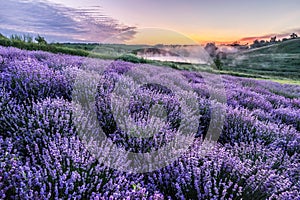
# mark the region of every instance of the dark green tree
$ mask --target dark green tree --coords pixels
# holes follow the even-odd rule
[[[33,40],[32,36],[28,35],[30,34],[26,35],[24,33],[23,37],[23,41],[28,43],[32,43],[33,41]]]
[[[219,55],[217,55],[214,59],[214,63],[215,65],[218,70],[222,70],[223,68],[223,64],[221,60]]]
[[[291,39],[294,39],[298,37],[299,36],[295,33],[293,33],[290,35]]]
[[[38,44],[47,44],[47,43],[44,37],[43,37],[39,35],[35,38],[35,42],[36,40]]]
[[[276,41],[277,37],[275,36],[273,37],[271,37],[270,42],[271,43],[276,43]]]
[[[22,42],[23,40],[22,36],[16,35],[18,34],[14,34],[10,36],[10,40],[14,41],[18,41]]]

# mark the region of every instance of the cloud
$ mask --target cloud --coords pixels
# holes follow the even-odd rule
[[[2,2],[1,1],[0,14],[0,31],[7,33],[27,33],[40,34],[46,37],[47,39],[51,38],[60,41],[74,41],[97,42],[102,42],[111,37],[118,37],[121,33],[120,43],[133,38],[136,33],[136,28],[124,25],[110,17],[103,15],[100,11],[99,7],[94,7],[83,9],[78,9],[66,7],[56,4],[37,1],[21,0],[7,0]]]
[[[268,39],[267,40],[271,38],[272,37],[277,36],[275,37],[280,38],[289,37],[291,33],[300,33],[300,28],[295,28],[297,29],[291,29],[281,33],[266,34],[266,35],[259,36],[247,37],[240,39],[241,42],[247,42],[257,40],[264,40]]]

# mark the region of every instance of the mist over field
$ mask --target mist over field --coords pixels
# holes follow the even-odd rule
[[[137,55],[143,58],[151,60],[166,61],[183,63],[198,64],[210,64],[211,60],[211,58],[208,53],[208,52],[205,51],[204,46],[198,45],[188,45],[180,46],[182,45],[178,45],[176,46],[165,46],[161,48],[157,48],[157,50],[152,50],[152,51],[147,49],[143,51],[138,51]],[[218,46],[219,50],[219,52],[223,52],[227,54],[239,53],[239,49],[235,47],[225,46],[227,45],[220,45],[222,46]]]

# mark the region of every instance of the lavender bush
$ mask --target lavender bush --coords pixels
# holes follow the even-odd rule
[[[148,129],[154,132],[153,138],[135,138],[117,126],[117,119],[113,117],[112,94],[117,81],[131,81],[122,79],[122,75],[133,68],[139,68],[140,65],[119,61],[106,61],[55,54],[38,51],[32,52],[11,48],[0,47],[0,199],[287,199],[300,199],[300,111],[300,87],[229,76],[222,76],[228,102],[221,105],[226,112],[226,117],[221,135],[218,140],[217,144],[204,140],[212,120],[212,108],[221,104],[212,100],[211,91],[221,94],[221,86],[211,87],[202,73],[177,71],[177,75],[188,81],[198,96],[199,120],[198,131],[191,146],[182,155],[169,165],[146,173],[130,173],[107,167],[97,159],[80,136],[83,128],[96,136],[98,132],[86,117],[86,110],[74,111],[79,107],[70,100],[85,102],[97,101],[95,105],[85,105],[97,114],[99,124],[107,136],[121,148],[134,152],[147,152],[161,147],[173,140],[173,135],[184,116],[181,111],[186,105],[179,104],[171,90],[154,84],[147,84],[134,90],[130,102],[120,101],[114,102],[132,117],[133,121],[145,128],[144,122],[148,120],[152,126]],[[166,121],[156,121],[148,115],[155,104],[160,104],[165,111]],[[79,95],[74,88],[89,88]],[[149,66],[149,73],[158,73]],[[138,135],[140,129],[134,129],[133,134]],[[126,94],[127,89],[117,88]],[[104,155],[109,153],[104,151],[97,153]],[[127,165],[120,160],[116,164]],[[83,127],[76,126],[79,120]],[[86,76],[78,77],[86,72]],[[187,99],[190,94],[185,93]],[[125,103],[131,105],[126,108]]]

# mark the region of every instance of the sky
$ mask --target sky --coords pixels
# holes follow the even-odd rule
[[[203,43],[208,42],[227,43],[238,41],[243,43],[250,42],[256,39],[268,39],[272,36],[286,37],[293,32],[300,33],[300,7],[299,0],[225,0],[119,0],[86,0],[82,1],[70,0],[7,0],[0,3],[0,32],[6,35],[18,33],[42,34],[50,41],[89,42],[100,42],[152,44],[163,43]]]

